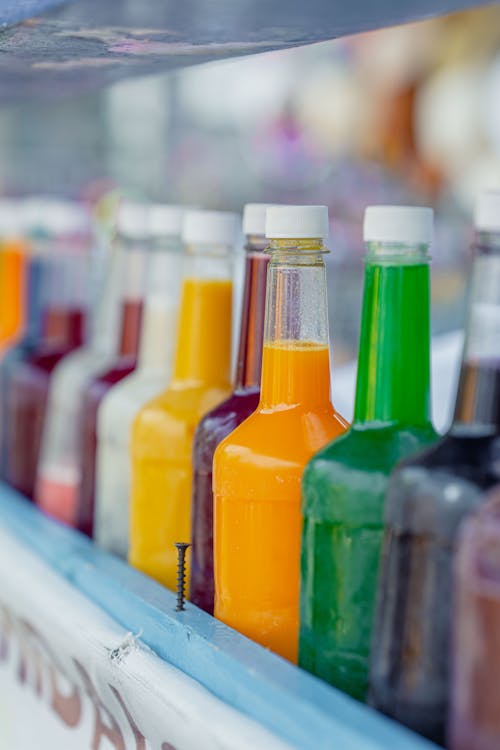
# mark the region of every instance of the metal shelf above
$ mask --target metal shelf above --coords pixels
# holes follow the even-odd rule
[[[94,89],[127,77],[160,72],[208,61],[309,44],[363,31],[436,16],[457,10],[488,4],[481,0],[308,0],[149,0],[0,0],[0,102],[69,95]]]

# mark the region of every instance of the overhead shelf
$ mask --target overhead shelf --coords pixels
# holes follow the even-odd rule
[[[63,95],[83,92],[130,76],[156,73],[198,63],[313,43],[359,32],[430,17],[486,4],[481,0],[281,0],[136,0],[0,0],[0,101]]]

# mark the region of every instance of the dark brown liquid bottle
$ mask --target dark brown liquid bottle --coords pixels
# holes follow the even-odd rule
[[[448,709],[450,646],[452,614],[452,568],[459,525],[483,501],[483,491],[498,482],[500,475],[500,222],[500,194],[482,195],[478,209],[476,255],[474,260],[466,338],[453,424],[447,435],[434,446],[414,458],[402,462],[391,478],[386,505],[386,525],[370,671],[370,702],[380,710],[435,741],[444,744]]]
[[[212,466],[214,454],[218,444],[256,409],[259,403],[267,272],[269,256],[263,252],[269,242],[264,239],[265,205],[251,204],[246,206],[243,220],[244,230],[247,235],[245,280],[235,388],[230,397],[203,418],[196,429],[193,451],[193,483],[190,600],[212,615],[214,603]]]

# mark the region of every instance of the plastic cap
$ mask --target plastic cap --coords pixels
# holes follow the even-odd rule
[[[149,207],[149,228],[151,235],[155,237],[168,236],[181,236],[182,225],[185,209],[184,207],[176,205],[160,204],[154,204]]]
[[[147,237],[149,232],[148,219],[148,211],[149,207],[143,203],[138,203],[124,200],[119,205],[117,217],[117,230],[120,235],[133,239],[141,239]]]
[[[277,205],[276,204],[254,203],[249,203],[244,206],[243,215],[243,234],[247,236],[250,235],[265,236],[266,226],[266,212],[269,207]]]
[[[182,231],[182,238],[185,244],[213,244],[234,245],[237,240],[240,229],[240,218],[238,214],[224,211],[194,210],[187,210],[184,215]]]
[[[365,209],[363,232],[364,242],[406,243],[411,244],[430,244],[433,236],[433,209],[425,207],[397,206],[370,206]]]
[[[328,210],[326,206],[269,206],[266,212],[266,237],[272,239],[327,238],[329,233],[328,218]]]
[[[493,232],[500,231],[500,191],[489,191],[479,194],[475,207],[475,211],[474,222],[476,230],[481,231],[491,231]]]

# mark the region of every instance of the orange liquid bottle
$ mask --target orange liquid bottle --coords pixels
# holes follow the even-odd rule
[[[183,238],[185,245],[184,271],[172,381],[166,391],[146,404],[139,412],[132,427],[131,444],[132,466],[130,542],[129,560],[131,564],[172,589],[176,589],[177,569],[177,553],[174,542],[189,542],[191,538],[192,446],[195,428],[202,417],[230,394],[230,373],[232,306],[232,289],[230,251],[235,242],[238,225],[236,215],[224,212],[200,211],[187,211],[184,219]]]
[[[260,403],[256,411],[219,445],[214,456],[214,542],[215,616],[244,634],[292,661],[297,661],[301,517],[301,480],[304,467],[313,454],[347,429],[347,422],[336,413],[331,403],[327,305],[323,239],[327,235],[328,215],[326,207],[268,207],[267,236],[271,238],[268,278]]]
[[[0,354],[22,334],[24,326],[24,309],[25,305],[24,292],[24,280],[26,261],[27,243],[21,239],[13,238],[6,238],[1,242],[0,255]]]

